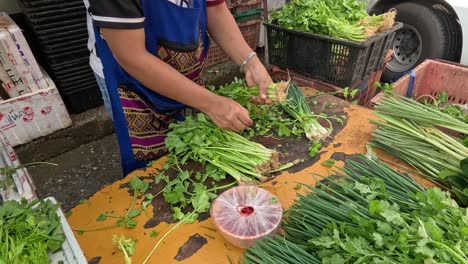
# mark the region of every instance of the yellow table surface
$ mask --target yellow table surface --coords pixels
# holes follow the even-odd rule
[[[277,195],[284,208],[289,208],[296,198],[297,191],[293,189],[297,182],[314,185],[315,181],[311,174],[317,174],[326,176],[330,174],[332,169],[321,165],[322,162],[328,160],[334,152],[341,152],[347,154],[366,153],[365,145],[371,138],[371,133],[375,127],[367,121],[372,118],[372,110],[347,103],[344,109],[348,116],[347,125],[334,137],[333,142],[322,150],[326,152],[320,156],[320,160],[311,166],[299,172],[291,174],[286,171],[273,180],[264,184],[264,188]],[[237,263],[243,251],[227,243],[218,232],[212,231],[204,227],[215,229],[211,219],[181,226],[169,236],[153,255],[149,263],[199,263],[222,264]],[[75,233],[79,243],[88,260],[98,257],[102,258],[99,263],[108,264],[117,264],[124,263],[123,255],[112,244],[112,234],[121,235],[138,240],[135,253],[132,258],[133,263],[142,263],[145,258],[158,240],[172,225],[162,223],[151,229],[144,229],[143,224],[148,220],[148,216],[143,213],[135,219],[140,223],[133,229],[127,229],[120,227],[102,231],[81,234]],[[144,176],[158,171],[164,164],[165,159],[161,159],[151,168],[146,171],[137,171],[129,175],[124,179],[102,189],[89,199],[86,203],[76,206],[68,220],[72,227],[82,229],[95,229],[114,223],[115,221],[96,222],[96,218],[102,213],[109,212],[119,215],[123,215],[130,204],[131,197],[128,193],[128,188],[119,187],[129,181],[132,176]],[[189,238],[197,233],[209,241],[190,257],[182,261],[178,261],[174,259],[180,248]],[[160,233],[157,238],[150,238],[149,233],[154,230]],[[385,155],[386,160],[398,161]],[[341,167],[344,162],[340,161],[335,164]],[[152,207],[147,209],[152,212]]]

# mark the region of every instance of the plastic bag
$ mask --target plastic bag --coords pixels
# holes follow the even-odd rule
[[[213,203],[211,209],[211,215],[215,224],[227,241],[236,246],[243,248],[253,245],[256,241],[266,236],[277,232],[280,226],[283,210],[279,201],[273,194],[259,187],[245,185],[232,188],[220,195]]]

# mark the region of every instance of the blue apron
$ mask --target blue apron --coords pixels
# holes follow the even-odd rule
[[[100,36],[100,30],[96,27],[96,44],[98,53],[104,67],[104,74],[111,102],[115,129],[120,149],[123,173],[126,175],[136,169],[146,166],[149,161],[157,159],[167,153],[164,144],[164,140],[169,130],[168,125],[175,120],[183,120],[183,112],[186,106],[178,102],[154,92],[129,75],[116,61],[104,39]],[[142,0],[142,6],[145,17],[146,50],[170,65],[188,78],[200,84],[202,82],[200,77],[209,45],[209,38],[207,34],[207,23],[206,0],[193,0],[193,6],[189,8],[181,7],[167,0]]]

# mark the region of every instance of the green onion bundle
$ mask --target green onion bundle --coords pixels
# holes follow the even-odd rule
[[[378,113],[399,118],[410,120],[417,122],[417,124],[441,127],[455,131],[463,134],[468,135],[468,124],[460,120],[442,112],[438,109],[433,108],[420,103],[412,99],[401,96],[393,95],[395,96],[385,96],[375,107]]]
[[[231,131],[220,129],[212,122],[208,120],[205,115],[199,114],[197,118],[187,117],[184,122],[176,123],[170,125],[171,131],[167,137],[165,143],[169,150],[175,154],[184,165],[187,160],[192,160],[197,161],[205,165],[211,164],[226,172],[236,179],[240,183],[247,183],[256,180],[262,181],[266,179],[264,175],[278,168],[278,155],[276,151],[266,148],[260,144],[252,142],[237,134]]]
[[[331,130],[325,128],[318,122],[317,117],[311,110],[306,98],[298,86],[293,83],[290,83],[287,91],[287,99],[281,105],[285,111],[300,123],[304,130],[307,138],[311,141],[321,141],[327,138],[331,134]]]
[[[311,259],[309,263],[402,263],[406,264],[421,263],[453,263],[468,264],[468,245],[466,209],[460,208],[447,194],[436,188],[426,190],[418,185],[411,177],[397,172],[383,164],[366,158],[361,155],[358,162],[349,161],[343,169],[331,177],[318,182],[316,187],[308,186],[309,192],[305,195],[297,195],[300,197],[288,211],[282,227],[287,235],[273,237],[263,240],[245,252],[243,264],[277,263],[271,260],[282,254],[291,257],[279,263],[303,263],[297,261],[307,258]]]
[[[464,133],[468,133],[468,125],[435,109],[423,105],[411,99],[400,97],[385,97],[376,108],[375,115],[382,121],[370,121],[378,127],[373,134],[373,141],[369,145],[380,149],[404,161],[414,167],[425,177],[452,190],[462,204],[468,203],[468,177],[467,172],[463,165],[468,157],[468,149],[462,140],[451,136],[444,133],[435,127],[442,127]]]

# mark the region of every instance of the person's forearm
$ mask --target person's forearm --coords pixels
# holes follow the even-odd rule
[[[246,57],[253,51],[247,43],[246,43],[234,18],[228,9],[225,3],[212,7],[207,7],[208,19],[208,31],[215,41],[223,50],[237,65],[241,65]]]

